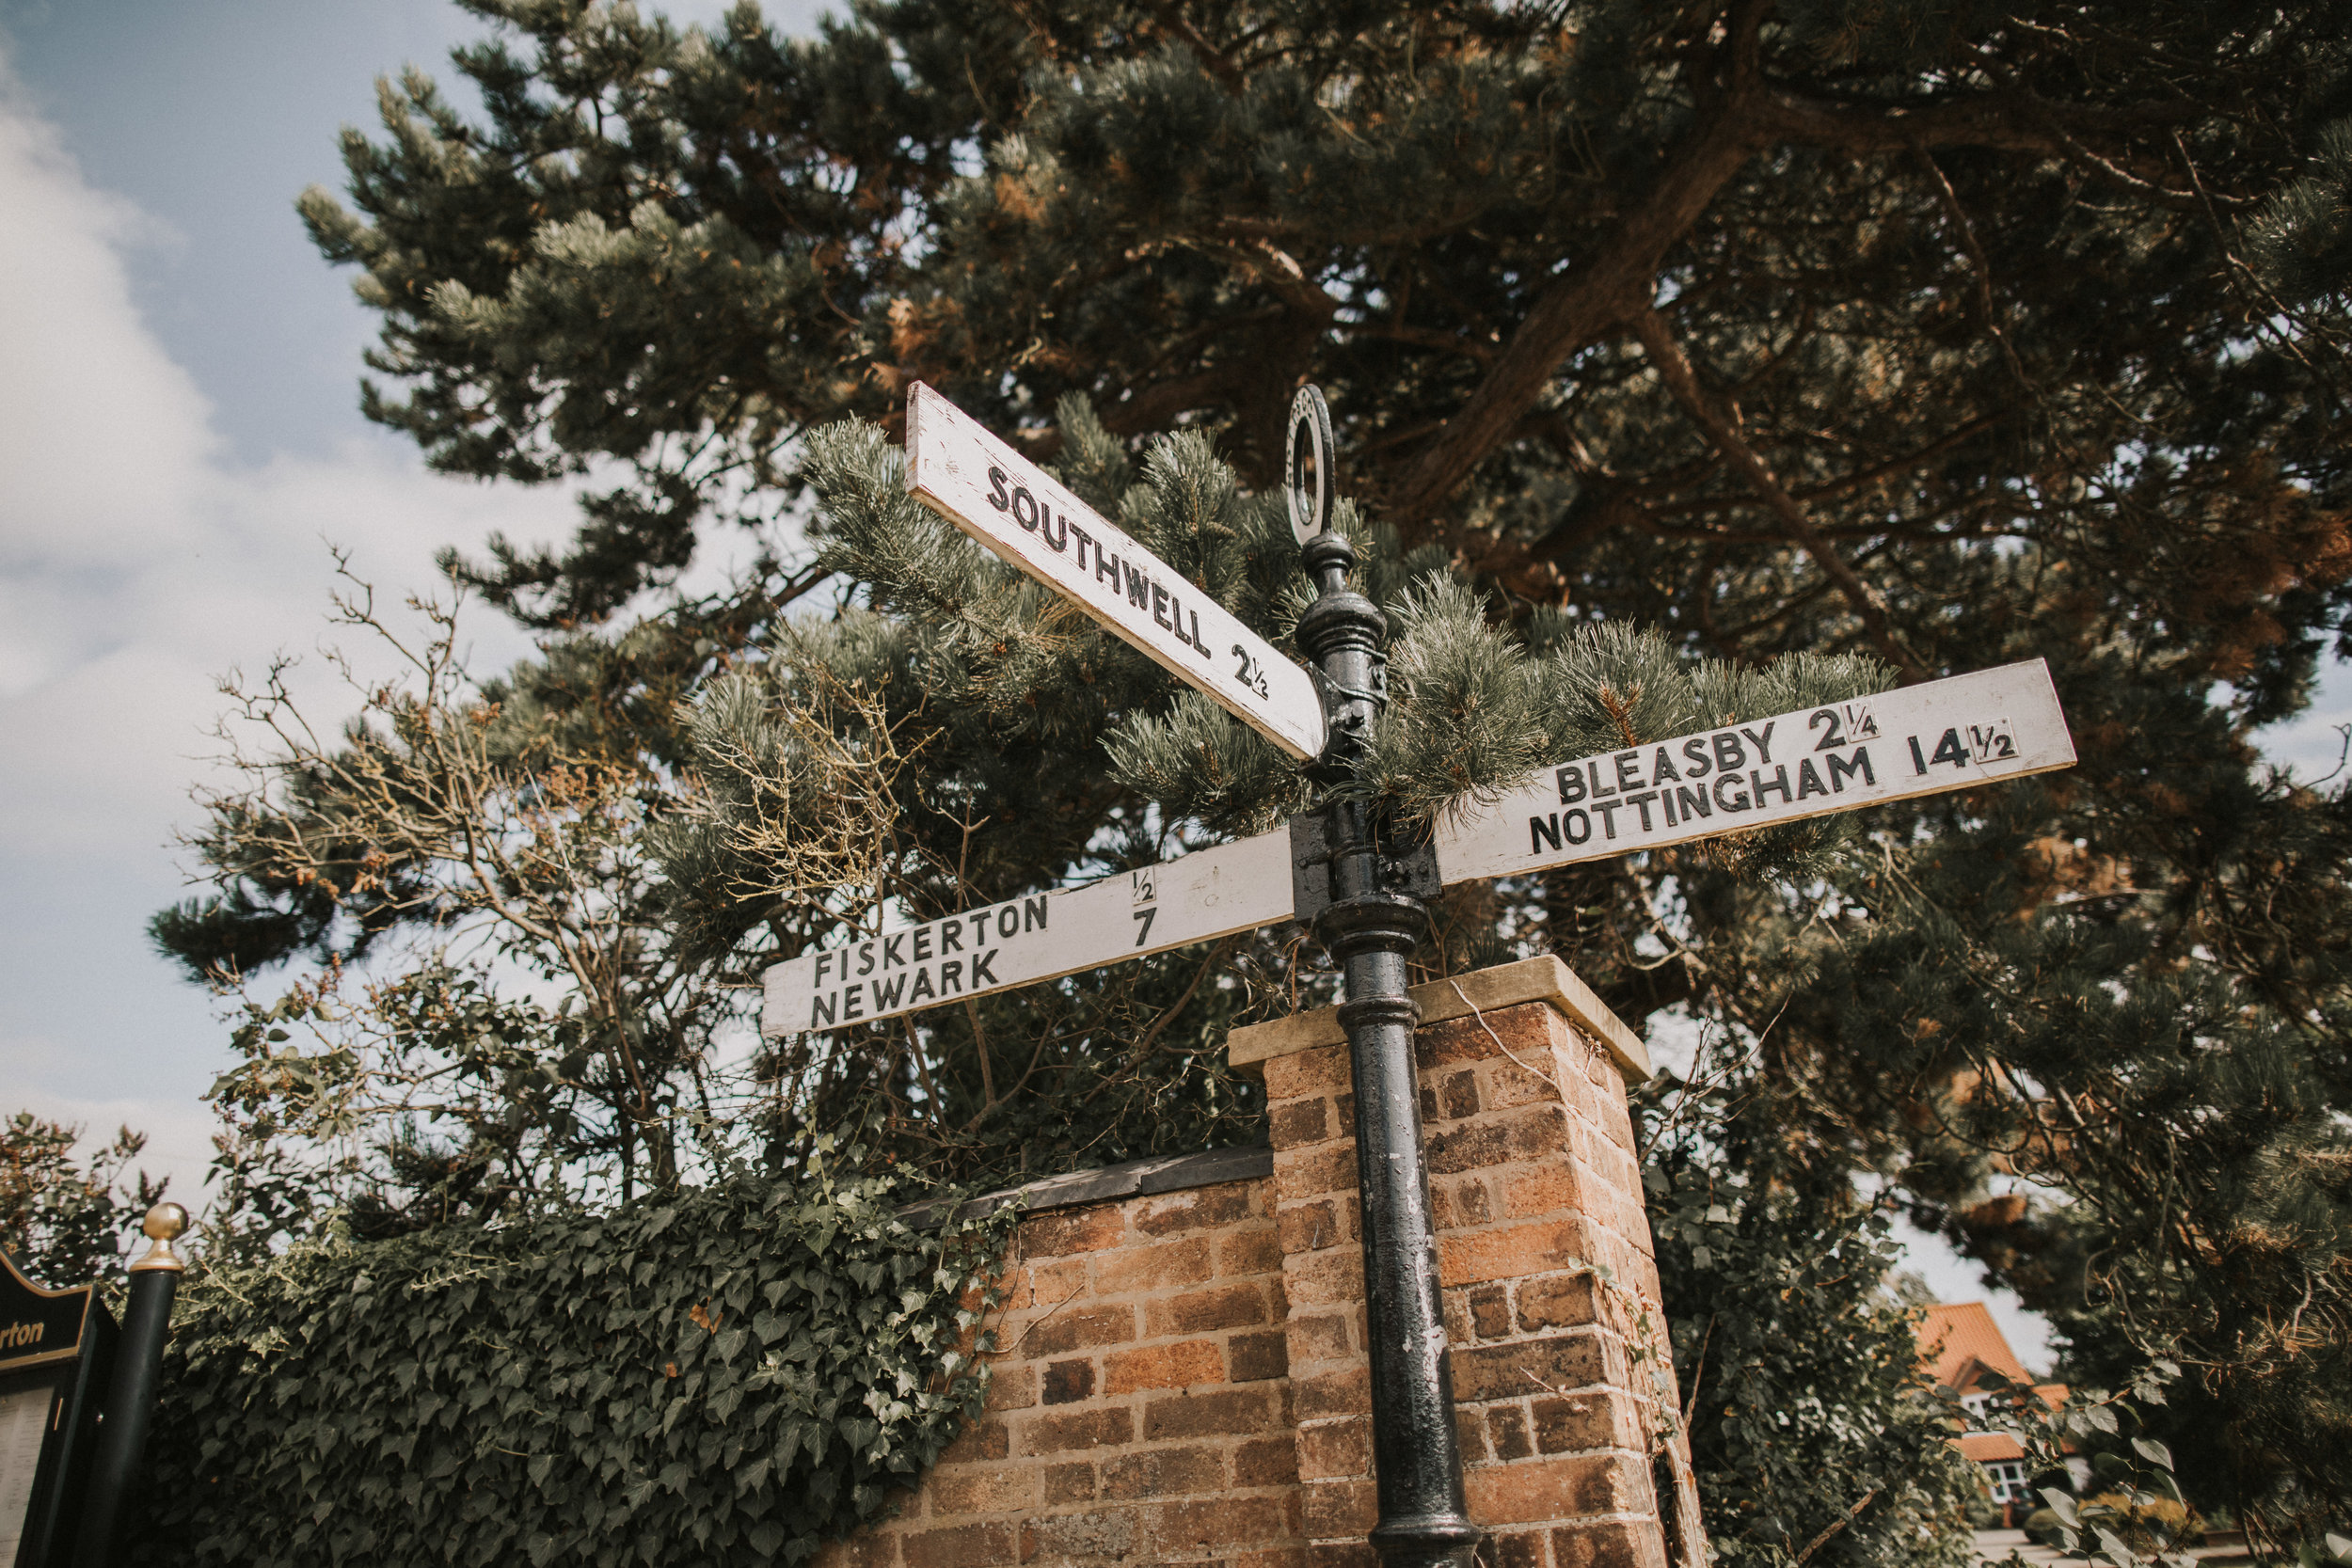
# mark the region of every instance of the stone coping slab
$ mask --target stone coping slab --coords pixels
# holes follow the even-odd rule
[[[1408,992],[1422,1024],[1439,1022],[1535,1001],[1546,1001],[1601,1042],[1629,1084],[1646,1081],[1653,1072],[1643,1038],[1622,1021],[1556,956],[1547,955],[1412,987]],[[1231,1031],[1228,1059],[1236,1069],[1261,1071],[1265,1060],[1345,1042],[1335,1006]]]
[[[1025,1212],[1035,1212],[1132,1196],[1148,1196],[1271,1175],[1274,1156],[1268,1146],[1212,1149],[1183,1155],[1152,1157],[1097,1169],[1069,1173],[972,1197],[961,1207],[961,1214],[967,1218],[982,1217],[1009,1204],[1020,1203]],[[946,1220],[947,1204],[943,1200],[914,1205],[898,1211],[898,1217],[918,1229],[931,1229]]]

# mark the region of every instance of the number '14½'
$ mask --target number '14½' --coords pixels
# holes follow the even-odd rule
[[[1964,768],[1974,760],[1982,764],[2015,758],[2018,754],[2010,722],[2005,719],[1988,724],[1948,727],[1938,739],[1931,752],[1924,751],[1916,735],[1907,738],[1915,776],[1925,776],[1932,765],[1947,764]]]

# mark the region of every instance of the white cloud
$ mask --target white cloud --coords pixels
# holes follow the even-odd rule
[[[184,549],[194,542],[184,498],[187,476],[202,470],[215,445],[204,402],[191,378],[167,357],[133,309],[123,246],[161,231],[125,200],[88,187],[62,149],[56,130],[27,113],[13,89],[0,86],[0,206],[10,217],[0,236],[0,565],[14,582],[24,571],[103,573],[135,550]],[[24,684],[25,666],[14,656],[0,673],[8,688]],[[8,622],[13,633],[26,606],[12,595]]]
[[[339,447],[246,465],[217,436],[212,404],[141,319],[125,254],[156,230],[122,199],[93,188],[0,65],[0,1111],[43,1103],[105,1132],[127,1114],[200,1165],[207,1140],[179,1123],[210,1118],[194,1099],[224,1060],[211,1000],[171,975],[143,943],[143,917],[183,893],[169,840],[215,747],[207,733],[224,706],[214,679],[233,665],[256,673],[279,650],[310,656],[301,689],[319,694],[331,722],[345,706],[315,656],[334,574],[326,540],[346,546],[385,606],[436,583],[431,554],[443,544],[474,546],[494,528],[525,539],[566,535],[575,516],[565,493],[472,484],[427,474],[410,448],[359,425]],[[486,610],[472,619],[481,667],[499,668],[528,647],[513,627]]]
[[[432,586],[432,549],[504,527],[527,537],[567,531],[570,502],[563,493],[475,485],[429,475],[405,448],[357,436],[326,457],[284,456],[260,467],[234,466],[214,432],[209,403],[138,317],[123,251],[151,230],[124,201],[88,186],[48,127],[8,87],[0,92],[0,730],[16,739],[0,757],[0,852],[146,851],[166,836],[220,704],[212,678],[232,664],[253,669],[277,650],[307,651],[315,641],[332,577],[326,540],[352,549],[356,567],[397,600],[402,590]],[[487,614],[477,628],[497,638],[501,658],[523,645]]]
[[[237,472],[208,460],[136,481],[164,494],[152,540],[127,530],[120,547],[92,568],[60,563],[16,547],[26,522],[9,502],[0,510],[0,618],[38,642],[40,657],[12,660],[0,686],[0,731],[40,740],[0,755],[0,797],[12,804],[0,825],[0,852],[123,849],[125,824],[154,825],[143,845],[160,843],[165,823],[185,814],[185,789],[215,747],[206,733],[224,706],[214,679],[234,666],[255,673],[278,651],[305,657],[317,691],[326,672],[316,655],[334,576],[327,540],[352,551],[355,571],[379,586],[378,603],[396,611],[405,590],[433,586],[432,550],[446,541],[473,542],[500,525],[527,536],[561,531],[569,518],[564,496],[461,485],[425,474],[395,455],[357,441],[328,460],[282,458],[262,468]],[[473,616],[485,664],[495,668],[524,650],[523,641],[496,615]]]

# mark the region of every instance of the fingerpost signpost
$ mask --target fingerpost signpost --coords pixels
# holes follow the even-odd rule
[[[992,550],[1065,596],[1112,632],[1225,707],[1296,759],[1312,760],[1325,751],[1327,719],[1312,677],[1177,572],[926,385],[912,388],[907,426],[909,493]]]
[[[1370,1539],[1385,1565],[1467,1563],[1482,1536],[1466,1513],[1415,1075],[1406,960],[1427,920],[1426,900],[1454,883],[1518,874],[2067,768],[2075,755],[2046,667],[2038,659],[1692,734],[1558,765],[1526,787],[1411,838],[1343,789],[1387,701],[1383,612],[1347,585],[1356,549],[1328,524],[1336,471],[1328,411],[1315,388],[1297,394],[1285,444],[1285,493],[1304,567],[1318,589],[1295,635],[1316,667],[1302,670],[1184,577],[925,385],[910,395],[907,472],[911,494],[1308,765],[1327,803],[1278,830],[1084,885],[1021,897],[801,955],[767,970],[762,1030],[771,1037],[869,1022],[1281,922],[1307,920],[1343,971],[1345,999],[1337,1011],[1351,1049],[1370,1354],[1378,1521]]]

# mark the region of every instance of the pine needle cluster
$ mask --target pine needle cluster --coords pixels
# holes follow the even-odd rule
[[[902,455],[876,427],[852,420],[812,434],[806,474],[820,501],[823,562],[862,584],[889,622],[841,646],[850,664],[831,668],[817,641],[791,630],[795,661],[815,658],[818,680],[851,684],[882,674],[870,643],[899,631],[907,641],[887,673],[904,683],[898,699],[940,716],[978,710],[995,727],[1034,728],[1041,740],[1104,749],[1111,778],[1176,820],[1229,836],[1262,831],[1311,803],[1304,770],[1261,736],[907,496]],[[1895,672],[1866,655],[1793,653],[1760,668],[1693,657],[1656,630],[1535,613],[1516,624],[1443,558],[1399,561],[1393,535],[1367,527],[1343,504],[1338,525],[1356,533],[1367,588],[1387,592],[1389,702],[1346,788],[1415,821],[1464,814],[1522,785],[1549,765],[1885,689]],[[1066,482],[1114,510],[1121,526],[1211,596],[1298,657],[1291,634],[1310,596],[1279,499],[1250,495],[1207,435],[1183,431],[1151,442],[1137,472],[1081,395],[1061,400]],[[1845,835],[1838,818],[1741,834],[1723,855],[1726,863],[1756,876],[1791,875],[1814,866]],[[752,745],[760,724],[737,684],[699,705],[692,732],[698,751],[714,755]]]
[[[1546,767],[1769,716],[1868,695],[1893,686],[1895,671],[1867,655],[1788,654],[1761,669],[1692,657],[1657,630],[1616,622],[1569,624],[1555,615],[1535,616],[1523,629],[1497,625],[1476,593],[1458,577],[1426,575],[1392,604],[1391,705],[1375,735],[1365,771],[1371,790],[1409,817],[1425,820],[1468,811],[1520,786]],[[1709,840],[1703,852],[1737,875],[1756,879],[1817,875],[1855,829],[1851,817],[1840,814]]]

